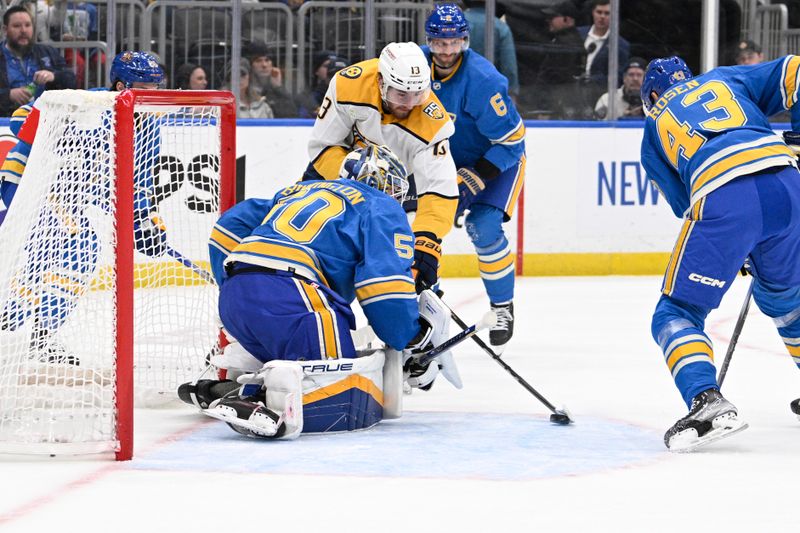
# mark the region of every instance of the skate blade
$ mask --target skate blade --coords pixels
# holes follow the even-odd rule
[[[247,432],[242,434],[251,434],[255,437],[273,437],[277,434],[279,426],[282,420],[277,423],[265,416],[261,417],[257,417],[257,421],[240,419],[237,415],[234,409],[217,406],[209,409],[200,410],[207,416],[223,421],[232,426],[243,429]]]
[[[679,453],[687,453],[692,452],[702,447],[733,435],[742,431],[748,428],[748,424],[738,419],[734,413],[726,413],[715,418],[712,423],[713,428],[701,437],[698,437],[695,429],[691,428],[677,434],[670,439],[670,445],[668,449],[672,452]]]

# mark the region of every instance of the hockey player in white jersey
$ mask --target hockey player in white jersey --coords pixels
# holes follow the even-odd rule
[[[416,215],[412,225],[415,241],[412,271],[418,292],[437,284],[442,239],[452,228],[458,200],[457,173],[450,151],[449,138],[454,132],[454,127],[443,106],[430,89],[430,68],[419,45],[408,43],[391,43],[382,50],[379,58],[357,63],[339,71],[331,83],[320,107],[308,147],[311,160],[303,179],[336,179],[342,162],[351,148],[368,143],[387,146],[404,162],[414,179],[418,201]]]

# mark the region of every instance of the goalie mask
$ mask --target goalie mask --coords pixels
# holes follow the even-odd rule
[[[401,106],[412,107],[422,104],[429,97],[431,75],[430,68],[422,51],[417,44],[410,42],[405,43],[391,43],[384,48],[379,56],[378,67],[381,79],[379,83],[381,97],[384,101]]]
[[[370,144],[364,147],[353,150],[345,158],[340,169],[339,178],[344,179],[351,179],[361,182],[387,194],[402,203],[405,199],[409,186],[406,167],[388,147]]]
[[[163,82],[164,74],[155,56],[146,52],[124,51],[117,55],[113,60],[110,75],[112,82],[112,88],[117,81],[122,82],[126,88],[131,88],[134,83],[138,83],[155,84],[159,85]]]

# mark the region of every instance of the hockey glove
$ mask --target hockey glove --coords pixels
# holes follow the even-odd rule
[[[468,167],[463,167],[457,170],[457,180],[459,191],[460,203],[467,207],[473,200],[475,196],[485,189],[486,184],[476,170]]]
[[[426,290],[419,297],[419,315],[420,332],[409,344],[404,352],[404,369],[408,384],[413,388],[419,388],[423,390],[429,390],[439,372],[458,389],[462,388],[462,382],[455,362],[450,351],[444,352],[426,364],[421,364],[420,359],[426,351],[445,342],[449,337],[449,329],[450,317],[449,310],[439,298],[431,290]]]
[[[435,235],[429,232],[415,232],[415,240],[414,255],[412,267],[412,276],[415,281],[416,291],[419,295],[423,290],[433,287],[437,283],[438,279],[439,262],[441,257],[441,240],[437,239]]]
[[[158,257],[164,255],[167,249],[166,228],[162,220],[157,214],[153,213],[149,217],[138,222],[134,223],[134,244],[137,251],[150,257]]]
[[[783,136],[784,141],[790,149],[792,149],[796,156],[800,158],[800,131],[784,131]]]

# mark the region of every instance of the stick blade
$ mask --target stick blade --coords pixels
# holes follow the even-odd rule
[[[562,405],[562,409],[556,409],[554,413],[550,415],[550,422],[559,425],[568,425],[575,422],[574,420],[566,407]]]

